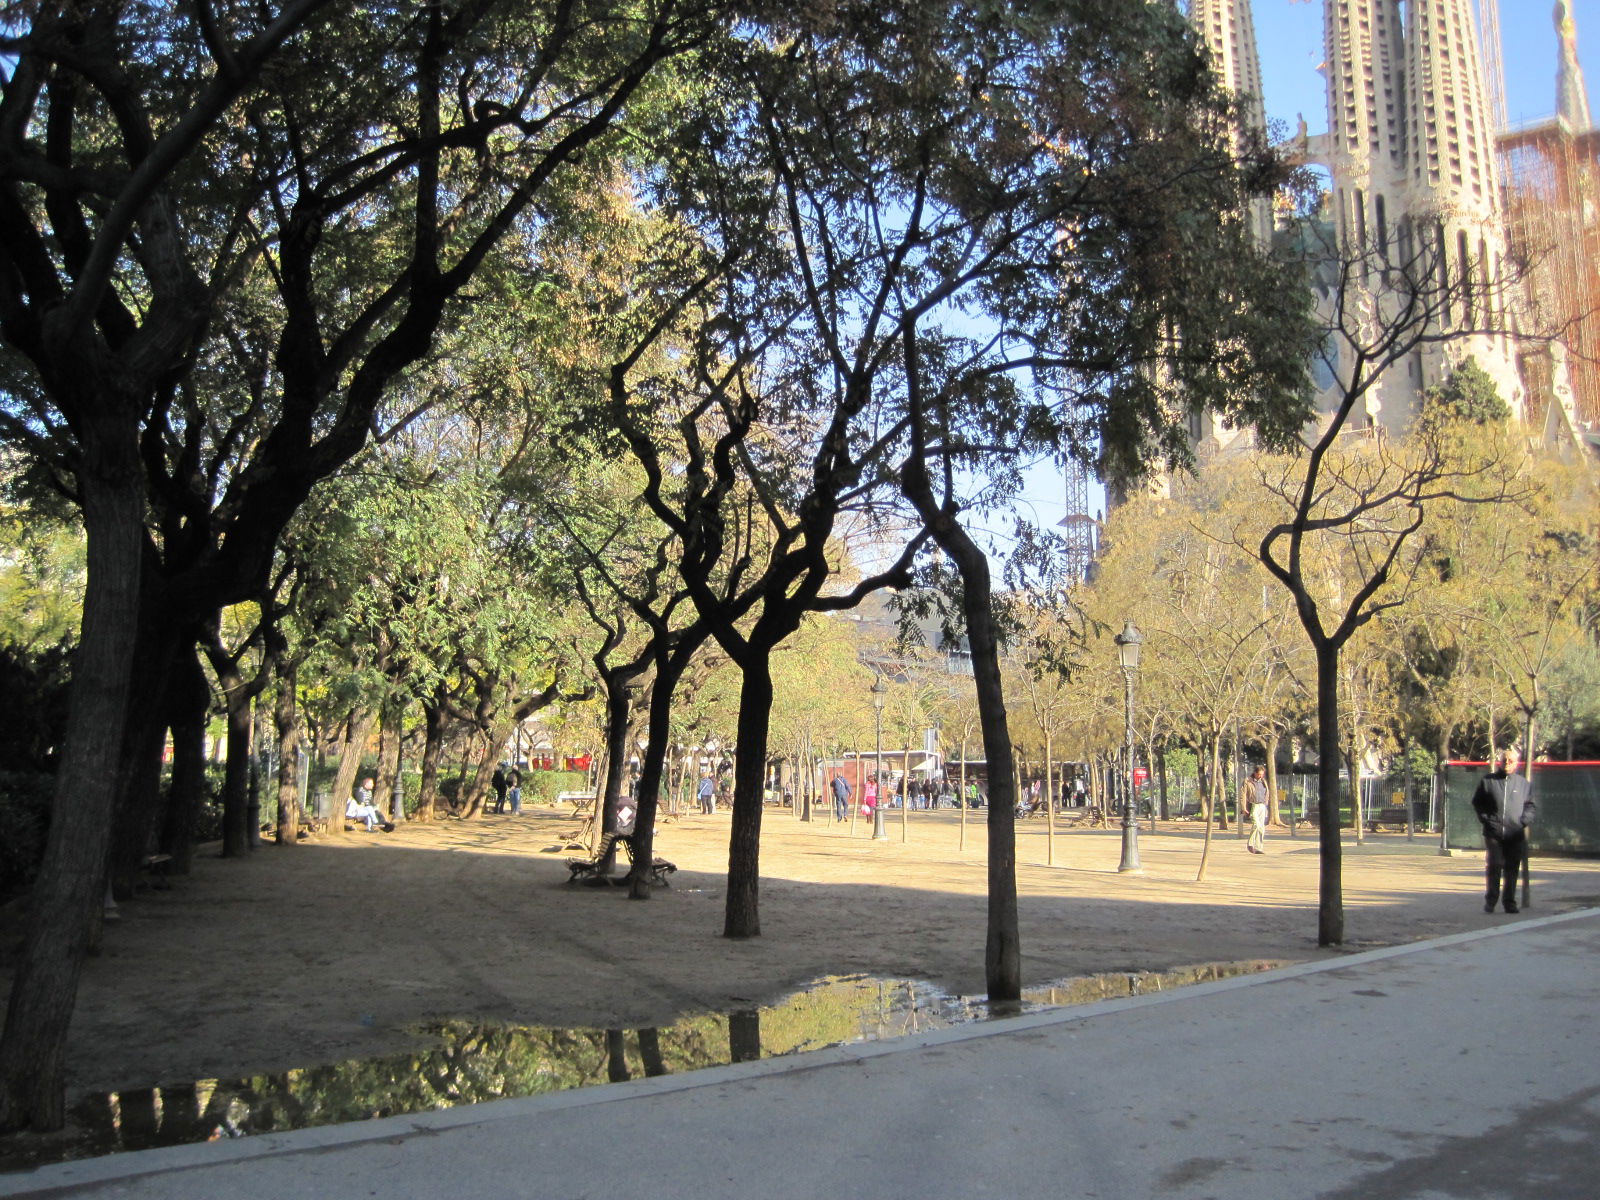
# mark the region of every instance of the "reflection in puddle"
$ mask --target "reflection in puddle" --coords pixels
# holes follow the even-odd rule
[[[1026,991],[1021,1006],[1000,1014],[980,998],[951,995],[923,982],[858,977],[828,978],[770,1007],[688,1017],[670,1027],[633,1030],[550,1028],[447,1022],[415,1029],[426,1046],[416,1051],[226,1081],[212,1080],[91,1095],[73,1109],[73,1125],[64,1136],[0,1138],[0,1169],[17,1170],[49,1161],[370,1119],[628,1080],[947,1028],[972,1021],[1161,990],[1270,969],[1278,963],[1251,962],[1186,968],[1163,973],[1116,973],[1075,979]]]

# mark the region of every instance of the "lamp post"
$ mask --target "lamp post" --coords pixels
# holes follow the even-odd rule
[[[1130,618],[1126,622],[1123,631],[1114,638],[1125,683],[1125,758],[1126,790],[1122,826],[1121,858],[1118,869],[1122,873],[1143,873],[1138,850],[1138,835],[1135,806],[1133,747],[1134,741],[1133,706],[1133,677],[1138,667],[1142,637]]]
[[[887,689],[880,674],[876,679],[871,689],[873,706],[875,711],[875,748],[874,769],[875,801],[873,809],[873,840],[888,840],[883,817],[883,800],[881,776],[882,750],[882,720],[886,699]],[[863,796],[866,789],[863,784]]]

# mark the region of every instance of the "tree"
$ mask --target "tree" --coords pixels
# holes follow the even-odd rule
[[[1259,567],[1230,541],[1235,524],[1257,509],[1252,491],[1238,487],[1244,472],[1219,463],[1198,480],[1178,490],[1178,499],[1133,501],[1117,510],[1107,530],[1109,548],[1091,592],[1091,614],[1102,628],[1115,629],[1117,614],[1135,621],[1147,639],[1140,672],[1144,694],[1162,697],[1175,725],[1184,731],[1203,763],[1207,785],[1202,802],[1206,834],[1196,878],[1205,879],[1215,815],[1228,801],[1222,746],[1241,718],[1255,722],[1265,679],[1278,667],[1275,623],[1263,603]]]
[[[1460,363],[1444,382],[1424,392],[1422,417],[1423,421],[1447,424],[1464,422],[1480,426],[1505,423],[1512,415],[1511,410],[1499,393],[1493,379],[1471,356]]]
[[[1055,815],[1060,800],[1055,767],[1063,735],[1077,712],[1082,683],[1074,684],[1072,650],[1082,642],[1082,632],[1065,624],[1062,613],[1039,606],[1027,614],[1027,626],[1012,644],[1011,670],[1007,672],[1006,688],[1012,695],[1020,696],[1038,738],[1037,749],[1045,770],[1041,798],[1046,805],[1047,831],[1047,865],[1055,866]]]
[[[1325,329],[1319,354],[1330,378],[1331,409],[1301,435],[1295,457],[1262,460],[1261,481],[1286,514],[1261,536],[1255,551],[1267,569],[1288,591],[1316,658],[1320,828],[1319,945],[1341,944],[1344,932],[1338,815],[1340,738],[1338,679],[1341,653],[1355,633],[1380,614],[1404,604],[1422,564],[1427,541],[1418,535],[1431,511],[1450,503],[1488,505],[1518,496],[1521,460],[1503,431],[1454,420],[1419,420],[1408,437],[1392,440],[1373,424],[1369,405],[1379,386],[1431,349],[1459,344],[1472,332],[1505,333],[1501,320],[1516,284],[1513,271],[1491,282],[1483,263],[1474,269],[1452,267],[1446,238],[1431,235],[1425,221],[1394,243],[1383,229],[1366,242],[1350,236],[1339,242],[1306,226],[1305,254],[1317,285]]]
[[[1079,449],[1099,435],[1116,470],[1185,444],[1167,403],[1171,392],[1281,431],[1298,421],[1297,292],[1249,246],[1240,221],[1193,221],[1195,212],[1231,211],[1271,177],[1266,155],[1236,159],[1223,104],[1182,21],[1144,6],[1063,3],[1024,17],[952,6],[843,6],[726,69],[696,141],[714,153],[664,205],[693,235],[662,243],[672,254],[644,276],[627,319],[645,331],[642,347],[688,333],[680,377],[637,385],[631,353],[610,373],[611,419],[652,477],[647,502],[680,537],[684,581],[702,618],[746,675],[725,932],[738,937],[756,932],[756,856],[772,650],[810,609],[850,602],[825,593],[827,544],[843,506],[866,504],[888,482],[924,495],[900,468],[927,456],[910,398],[930,352],[966,366],[938,402],[960,442],[936,449],[961,467],[1014,450],[1019,430],[1056,445],[1070,426]],[[1000,324],[999,336],[947,343],[934,326],[960,307]],[[992,806],[997,889],[1015,890],[1007,866],[1009,798]],[[1177,329],[1219,352],[1172,354],[1158,382],[1146,370]],[[1015,380],[1032,373],[1052,400],[1029,406]],[[993,775],[1003,779],[1010,755],[998,743],[988,748]],[[1152,44],[1163,86],[1148,87]],[[903,568],[894,562],[877,582],[894,582]],[[995,411],[980,431],[971,414]],[[666,455],[661,435],[682,439]]]
[[[1593,487],[1583,473],[1544,463],[1538,500],[1527,512],[1511,509],[1499,515],[1510,518],[1496,533],[1492,564],[1483,571],[1481,621],[1476,630],[1489,646],[1488,658],[1508,689],[1522,717],[1523,757],[1531,762],[1540,752],[1538,721],[1546,706],[1546,688],[1560,663],[1576,661],[1585,648],[1593,648],[1600,588],[1600,546],[1596,537]]]
[[[240,9],[219,25],[209,9],[147,41],[133,26],[146,15],[109,5],[47,6],[7,13],[3,26],[9,60],[0,95],[4,162],[0,179],[0,338],[26,369],[8,365],[7,380],[22,378],[0,417],[6,437],[67,472],[85,521],[87,581],[65,748],[44,862],[34,890],[34,913],[0,1043],[0,1128],[58,1128],[63,1122],[62,1060],[79,967],[97,916],[128,701],[137,664],[132,647],[140,605],[145,493],[139,440],[141,417],[170,400],[170,383],[207,321],[202,272],[191,269],[173,192],[185,166],[206,151],[205,141],[282,46],[328,7],[327,0],[297,0],[262,24]],[[159,43],[205,62],[201,70],[148,73],[148,54]],[[84,57],[73,49],[85,43],[111,52]],[[141,94],[139,81],[153,79],[153,95]]]
[[[845,621],[824,616],[812,616],[776,650],[773,659],[774,702],[771,744],[799,766],[795,802],[800,819],[809,821],[811,799],[823,797],[822,781],[811,770],[820,757],[832,757],[871,729],[871,718],[867,703],[870,681],[861,667]]]
[[[278,535],[315,485],[360,451],[373,429],[406,423],[406,409],[385,423],[378,414],[444,323],[462,316],[467,286],[512,227],[538,221],[535,203],[574,173],[573,161],[603,140],[661,67],[726,33],[729,15],[715,0],[433,6],[418,12],[350,6],[315,39],[297,42],[295,64],[268,71],[280,49],[332,6],[331,0],[297,0],[261,19],[253,8],[46,5],[8,14],[0,180],[0,336],[28,386],[9,392],[0,419],[5,436],[50,466],[84,512],[88,576],[65,764],[31,929],[0,1044],[0,1129],[61,1124],[61,1056],[81,959],[96,912],[113,798],[159,750],[160,696],[178,654],[189,654],[208,614],[253,595],[267,576]],[[220,362],[233,387],[213,391],[202,368]]]

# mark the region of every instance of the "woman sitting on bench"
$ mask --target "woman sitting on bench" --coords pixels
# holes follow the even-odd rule
[[[373,778],[364,779],[355,796],[347,799],[346,820],[364,820],[368,832],[372,832],[379,825],[387,825],[377,807],[372,803],[373,787]]]

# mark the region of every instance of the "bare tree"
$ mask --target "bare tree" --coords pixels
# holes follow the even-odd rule
[[[1450,503],[1488,504],[1514,499],[1527,491],[1517,477],[1526,457],[1501,430],[1419,413],[1404,438],[1386,434],[1375,404],[1382,388],[1394,388],[1426,359],[1471,347],[1473,337],[1507,337],[1519,275],[1509,259],[1495,278],[1482,261],[1455,262],[1441,223],[1421,222],[1397,238],[1382,230],[1369,242],[1340,241],[1312,230],[1303,251],[1317,286],[1325,328],[1320,355],[1331,382],[1331,407],[1301,437],[1296,457],[1261,460],[1261,483],[1282,502],[1288,515],[1265,532],[1255,550],[1268,571],[1288,590],[1316,658],[1320,865],[1318,944],[1339,945],[1344,937],[1339,827],[1339,658],[1354,634],[1380,614],[1404,603],[1417,578],[1426,544],[1419,535],[1431,511]]]

